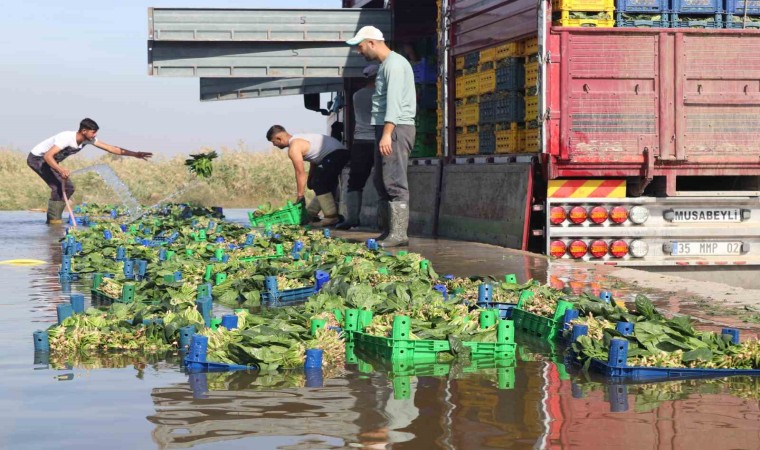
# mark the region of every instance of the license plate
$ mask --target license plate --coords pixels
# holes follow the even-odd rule
[[[720,223],[741,222],[741,210],[738,208],[674,208],[673,223],[696,222],[716,222]]]
[[[742,242],[735,241],[731,242],[680,241],[678,242],[671,242],[673,256],[698,256],[721,255],[741,255]]]

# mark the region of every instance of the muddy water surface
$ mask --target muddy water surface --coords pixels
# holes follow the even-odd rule
[[[32,332],[55,322],[55,304],[68,301],[69,292],[87,292],[85,284],[60,285],[56,273],[61,254],[57,241],[62,230],[45,227],[41,213],[0,213],[0,260],[31,258],[49,262],[37,267],[0,266],[0,387],[0,448],[19,449],[71,448],[79,449],[222,448],[226,449],[387,448],[409,449],[552,448],[665,448],[755,449],[760,446],[760,386],[757,380],[697,381],[613,386],[578,373],[563,362],[562,349],[534,340],[520,340],[516,360],[476,365],[431,364],[412,367],[393,366],[351,355],[344,374],[322,380],[306,379],[300,371],[265,377],[247,373],[186,375],[172,357],[127,359],[114,356],[90,360],[73,368],[33,353]],[[419,241],[420,249],[441,272],[494,274],[517,273],[520,281],[546,273],[546,260],[486,246],[467,262],[451,254],[437,261],[433,242]],[[559,281],[588,283],[583,274],[570,272]],[[242,211],[231,215],[242,219]]]

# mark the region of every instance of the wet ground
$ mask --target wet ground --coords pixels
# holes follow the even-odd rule
[[[55,305],[68,300],[70,291],[86,292],[83,284],[60,285],[56,273],[61,254],[57,242],[61,230],[46,227],[40,213],[0,213],[0,260],[31,258],[50,262],[37,267],[0,266],[0,340],[3,344],[0,354],[0,408],[3,424],[0,430],[0,448],[22,449],[71,448],[147,449],[152,448],[279,448],[290,449],[323,448],[473,449],[488,448],[663,448],[760,449],[760,381],[746,378],[712,381],[685,381],[653,384],[611,385],[587,377],[563,363],[561,349],[538,341],[520,340],[517,360],[490,367],[431,364],[414,368],[388,367],[371,360],[351,360],[344,375],[325,379],[322,387],[304,387],[306,381],[299,371],[276,377],[260,377],[255,374],[186,375],[173,357],[127,359],[115,356],[90,360],[75,367],[49,361],[33,352],[31,333],[55,322]],[[479,244],[413,240],[413,250],[424,253],[440,273],[495,275],[516,273],[520,282],[532,277],[577,290],[611,289],[620,299],[646,289],[662,305],[671,305],[679,294],[619,281],[602,269],[571,265],[550,265],[546,258]],[[229,212],[231,218],[241,220],[243,212]]]

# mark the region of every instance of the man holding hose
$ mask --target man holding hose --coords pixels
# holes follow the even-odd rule
[[[68,199],[73,195],[75,188],[70,179],[70,171],[58,164],[68,157],[81,151],[86,145],[90,144],[115,155],[129,156],[145,160],[151,157],[153,153],[143,152],[135,152],[101,142],[95,139],[99,128],[96,122],[86,117],[80,123],[78,131],[64,131],[49,138],[36,145],[31,151],[27,159],[28,166],[46,182],[51,190],[47,211],[47,224],[61,223],[62,213],[66,206],[64,199],[64,194]]]

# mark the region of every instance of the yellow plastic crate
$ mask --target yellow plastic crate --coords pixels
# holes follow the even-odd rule
[[[532,129],[526,129],[524,133],[525,137],[525,142],[524,146],[525,152],[532,153],[538,152],[540,149],[540,128],[534,128]]]
[[[539,48],[537,35],[536,37],[528,38],[523,41],[523,55],[526,56],[534,55],[539,53]]]
[[[525,114],[524,118],[526,122],[529,121],[534,121],[538,120],[539,108],[539,99],[537,95],[532,96],[525,96]]]
[[[463,76],[463,86],[462,97],[467,97],[474,96],[478,95],[479,91],[479,73],[474,73],[472,74]]]
[[[526,130],[524,129],[520,129],[518,130],[517,131],[517,152],[524,152],[526,139]]]
[[[539,72],[539,64],[537,61],[525,63],[524,67],[525,71],[525,89],[536,87],[538,86]]]
[[[495,153],[500,154],[514,153],[518,151],[518,134],[519,130],[495,130],[496,146]]]
[[[600,28],[610,28],[614,27],[615,21],[612,14],[607,12],[599,13],[598,18],[594,19],[586,19],[570,18],[571,11],[555,11],[553,14],[553,24],[558,26],[567,27],[577,27]]]
[[[481,65],[483,63],[495,61],[495,57],[497,52],[497,47],[493,47],[483,50],[480,51],[480,61]]]
[[[593,12],[602,11],[615,11],[615,0],[552,0],[552,10],[555,12],[562,10],[573,11]]]
[[[464,135],[464,145],[465,153],[463,154],[469,155],[473,155],[478,154],[479,148],[479,133],[469,133]]]
[[[478,93],[481,95],[490,93],[495,92],[496,88],[496,77],[495,68],[487,71],[481,72],[478,73]]]
[[[523,41],[516,41],[503,44],[496,47],[496,51],[495,60],[498,61],[506,58],[519,56],[523,55]]]
[[[464,83],[466,75],[458,76],[455,80],[455,98],[457,99],[461,99],[465,97],[464,89]]]
[[[465,65],[465,61],[464,56],[460,56],[455,58],[455,69],[458,70],[463,70]]]
[[[471,103],[463,106],[461,108],[463,116],[463,126],[477,125],[479,121],[479,104],[475,103]]]
[[[440,129],[443,127],[443,110],[440,108],[438,108],[437,111],[437,128]]]

